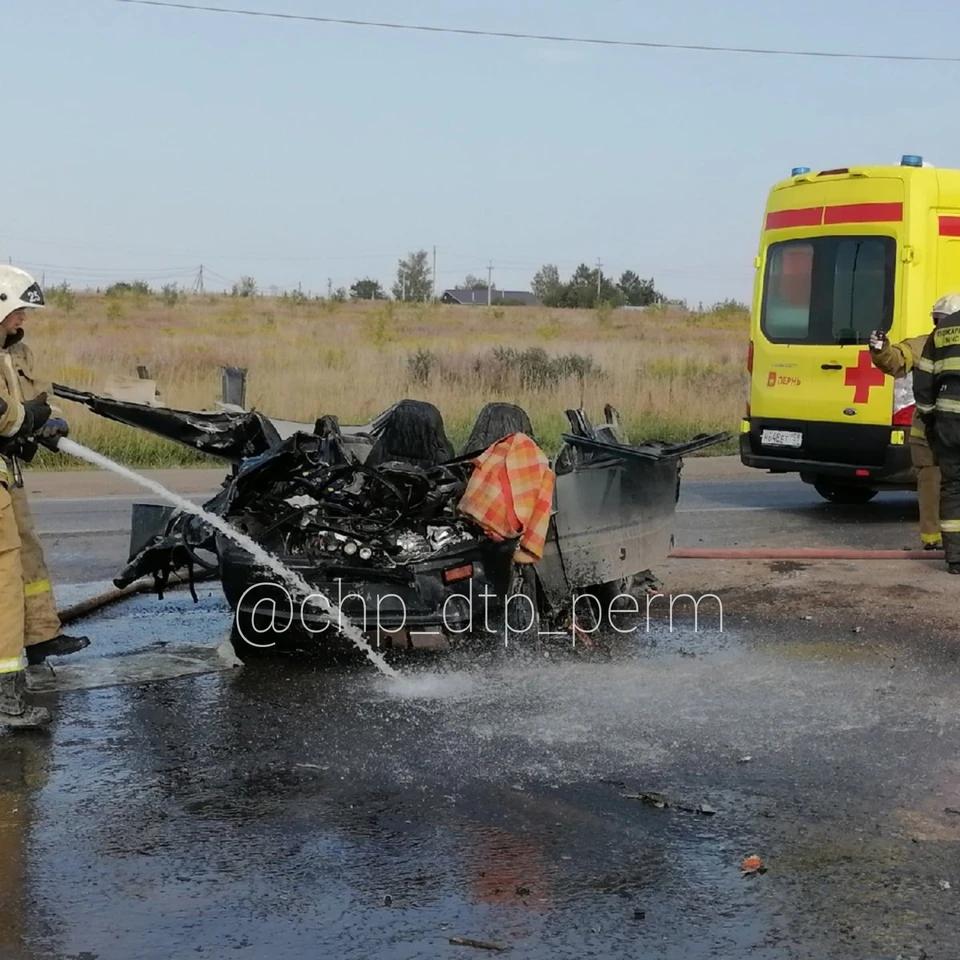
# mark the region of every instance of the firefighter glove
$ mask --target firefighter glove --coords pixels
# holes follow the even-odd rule
[[[64,419],[56,417],[50,417],[40,428],[36,433],[37,439],[42,440],[58,439],[69,435],[69,428],[68,423]]]
[[[37,398],[23,402],[25,412],[24,421],[18,436],[33,436],[44,426],[51,417],[52,411],[47,401],[47,393],[41,393]]]

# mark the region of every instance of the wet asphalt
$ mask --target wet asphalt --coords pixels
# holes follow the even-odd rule
[[[831,634],[802,621],[762,627],[716,619],[703,607],[698,629],[638,623],[603,654],[560,645],[548,651],[516,647],[415,657],[398,663],[404,679],[390,682],[369,669],[290,660],[39,695],[57,717],[47,735],[0,734],[0,959],[119,960],[129,958],[444,958],[497,953],[450,940],[469,937],[517,957],[786,958],[956,957],[959,953],[960,812],[960,722],[960,669],[953,651],[895,636]],[[750,545],[789,536],[792,544],[899,546],[912,535],[917,510],[910,496],[891,494],[854,512],[822,504],[810,488],[788,478],[686,483],[678,516],[678,545]],[[95,645],[53,669],[217,646],[226,636],[230,616],[215,585],[203,585],[196,605],[185,592],[134,598],[82,622]],[[98,591],[126,559],[130,500],[36,504],[61,602]],[[766,872],[743,876],[741,863],[759,855]]]

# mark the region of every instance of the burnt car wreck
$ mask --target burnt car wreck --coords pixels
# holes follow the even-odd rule
[[[232,471],[204,508],[247,535],[324,596],[379,649],[443,648],[470,643],[571,636],[575,598],[594,598],[576,610],[578,624],[590,610],[599,622],[613,598],[642,583],[670,551],[683,456],[728,440],[728,434],[701,434],[684,443],[628,443],[615,410],[607,406],[604,423],[594,426],[581,409],[566,411],[570,429],[553,459],[538,449],[527,413],[513,404],[493,403],[483,408],[465,445],[457,452],[447,438],[441,413],[430,403],[404,399],[364,426],[344,426],[329,414],[310,424],[289,424],[249,411],[191,412],[108,399],[57,385],[57,396],[84,404],[101,416],[149,431],[230,462]],[[304,604],[250,554],[194,514],[140,503],[134,506],[130,558],[114,581],[119,588],[148,575],[161,595],[174,571],[218,577],[233,615],[233,644],[240,657],[299,650],[345,652],[352,648],[320,605]],[[535,476],[543,508],[529,523],[543,533],[528,546],[519,507],[510,497]],[[482,480],[490,503],[510,519],[499,531],[481,510],[470,509],[482,464],[492,452],[505,454]]]

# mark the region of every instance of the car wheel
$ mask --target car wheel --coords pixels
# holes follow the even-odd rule
[[[870,501],[877,495],[878,491],[867,487],[853,484],[831,483],[819,481],[813,485],[819,495],[830,502],[841,504],[864,504]]]
[[[237,658],[244,662],[278,656],[278,646],[270,644],[271,638],[269,634],[259,634],[252,629],[251,620],[248,614],[237,611],[232,624],[230,635],[230,640]]]

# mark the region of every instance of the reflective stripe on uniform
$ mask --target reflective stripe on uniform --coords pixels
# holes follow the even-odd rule
[[[921,413],[931,413],[935,409],[933,405],[928,405],[917,402],[916,405],[916,409]]]
[[[915,362],[915,367],[920,370],[929,373],[935,372],[937,368],[937,364],[921,356]]]
[[[943,372],[956,372],[960,371],[960,357],[948,357],[932,363],[932,372],[939,374]]]
[[[960,533],[960,520],[945,520],[941,518],[940,525],[942,532],[949,533]]]
[[[924,428],[919,426],[911,426],[910,433],[911,438],[926,439],[926,432]]]
[[[960,413],[960,400],[956,400],[947,398],[937,398],[935,405],[935,409],[940,411],[952,413]]]
[[[28,598],[38,596],[52,591],[52,586],[50,580],[45,579],[36,581],[30,582],[24,584],[24,595]]]
[[[16,673],[24,669],[24,658],[21,656],[16,657],[0,659],[0,674]]]
[[[18,410],[17,417],[13,425],[6,431],[0,431],[0,436],[11,438],[15,436],[20,430],[22,428],[25,417],[25,410],[22,404],[18,404]]]
[[[942,538],[939,534],[921,534],[921,543],[928,543],[932,544],[936,543],[940,543]]]

